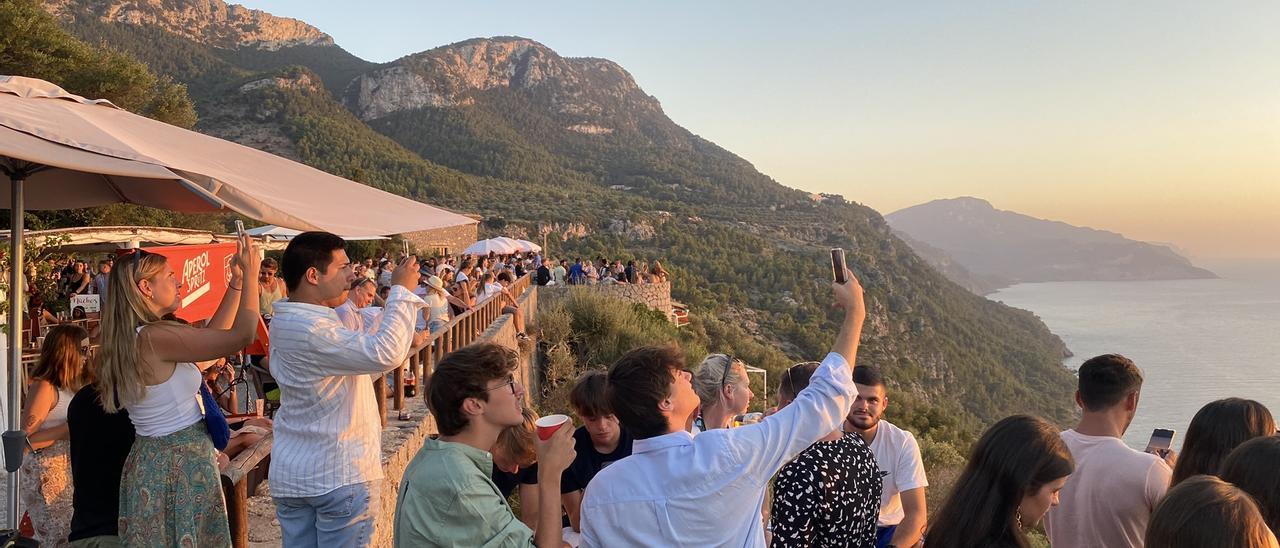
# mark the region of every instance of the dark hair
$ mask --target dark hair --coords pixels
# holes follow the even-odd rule
[[[1142,373],[1130,359],[1118,354],[1104,354],[1085,361],[1078,370],[1078,393],[1086,411],[1102,411],[1113,407],[1122,401],[1130,394],[1140,389],[1144,380]]]
[[[497,275],[496,279],[500,282],[504,281],[509,283],[513,282],[512,274],[508,271],[504,270]]]
[[[260,268],[266,270],[264,269],[273,268],[278,269],[279,265],[275,259],[270,257],[265,257],[260,263]]]
[[[429,408],[435,418],[440,435],[458,435],[469,423],[469,419],[460,408],[466,399],[471,398],[488,401],[488,382],[506,377],[516,369],[518,356],[513,350],[501,345],[490,343],[477,343],[454,351],[444,356],[437,365],[427,382],[426,397]]]
[[[1253,496],[1267,524],[1273,531],[1280,531],[1280,473],[1277,469],[1280,465],[1280,435],[1272,435],[1255,438],[1243,443],[1230,453],[1223,463],[1219,477]]]
[[[1238,488],[1216,477],[1197,474],[1169,490],[1154,511],[1146,529],[1145,545],[1162,548],[1266,548],[1272,535],[1265,524],[1257,506],[1250,496]]]
[[[344,249],[346,244],[342,237],[326,232],[305,232],[293,238],[285,249],[282,260],[281,274],[290,293],[294,292],[299,286],[308,269],[315,268],[322,272],[326,271],[332,262],[334,251]]]
[[[880,387],[885,387],[885,381],[879,368],[868,366],[855,366],[853,373],[853,378],[855,383],[867,386]]]
[[[1033,416],[1019,415],[1003,419],[988,429],[974,446],[967,465],[956,482],[951,494],[930,525],[925,544],[931,548],[967,548],[977,546],[1029,546],[1026,537],[1017,525],[1017,512],[1023,498],[1048,483],[1072,474],[1073,460],[1056,427],[1045,420]]]
[[[1256,437],[1272,435],[1276,430],[1274,419],[1266,407],[1257,401],[1238,398],[1227,398],[1211,402],[1200,409],[1193,418],[1188,428],[1181,453],[1173,471],[1171,487],[1196,474],[1218,474],[1222,462],[1230,452],[1242,443]]]
[[[581,417],[603,417],[613,414],[607,395],[607,375],[604,370],[587,370],[578,377],[569,394],[569,400],[576,413]]]
[[[778,389],[779,403],[792,401],[804,389],[808,386],[812,375],[821,364],[818,362],[803,362],[794,365],[787,369],[784,373]]]
[[[659,409],[659,403],[671,395],[672,371],[685,369],[685,356],[678,346],[671,344],[646,346],[631,350],[614,363],[607,374],[607,397],[610,407],[621,423],[635,439],[646,439],[667,433],[668,422]]]
[[[31,377],[45,380],[58,389],[76,391],[91,380],[89,368],[85,366],[85,356],[81,351],[80,343],[89,337],[89,333],[82,327],[72,324],[60,324],[51,328],[45,336],[35,368],[31,373]]]

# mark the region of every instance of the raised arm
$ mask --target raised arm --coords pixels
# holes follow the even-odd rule
[[[836,429],[846,415],[856,393],[852,377],[852,369],[865,316],[862,287],[852,273],[846,270],[847,283],[833,285],[836,304],[845,310],[845,316],[833,348],[813,375],[809,386],[801,392],[791,404],[759,423],[725,431],[724,435],[734,438],[729,446],[737,453],[736,457],[745,464],[745,469],[761,483],[767,482],[787,461],[816,441]]]
[[[199,362],[225,357],[250,345],[254,340],[259,319],[257,310],[259,294],[257,283],[246,284],[242,282],[238,307],[231,326],[225,329],[209,328],[198,329],[188,326],[169,324],[153,324],[146,327],[140,337],[143,352],[150,352],[158,361],[166,363]],[[248,236],[242,234],[238,241],[238,248],[235,260],[240,266],[243,278],[256,279],[259,269],[256,247]]]
[[[416,285],[418,266],[415,258],[410,257],[402,260],[393,274],[393,285],[377,327],[371,332],[352,331],[338,326],[334,329],[317,329],[310,335],[311,353],[329,358],[314,361],[324,368],[323,373],[336,375],[375,374],[390,371],[402,365],[407,358],[414,341],[417,311],[426,304],[421,298],[413,294],[410,289]]]
[[[231,277],[227,288],[217,310],[207,323],[207,328],[222,329],[231,329],[240,306],[244,284],[243,271],[238,262],[234,260],[231,265]]]

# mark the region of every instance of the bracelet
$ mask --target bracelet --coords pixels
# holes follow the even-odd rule
[[[228,284],[228,288],[235,291],[241,291],[242,289],[242,287],[236,287],[230,284]]]

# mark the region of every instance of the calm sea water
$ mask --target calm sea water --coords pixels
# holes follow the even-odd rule
[[[1073,371],[1088,357],[1106,353],[1120,353],[1134,360],[1146,377],[1137,415],[1124,440],[1137,450],[1145,447],[1153,428],[1176,429],[1175,446],[1180,446],[1190,420],[1202,405],[1216,399],[1235,396],[1258,400],[1280,417],[1280,263],[1252,263],[1208,264],[1222,279],[1145,282],[1071,282],[1020,284],[991,295],[991,299],[1035,312],[1075,355],[1063,363]]]

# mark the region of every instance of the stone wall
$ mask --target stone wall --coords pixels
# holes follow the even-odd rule
[[[428,413],[423,391],[419,390],[417,396],[405,399],[405,408],[409,414],[409,421],[397,420],[398,413],[388,400],[388,422],[382,433],[382,462],[384,477],[381,487],[380,508],[371,545],[375,547],[392,547],[395,510],[398,492],[404,472],[427,438],[438,434],[433,418]],[[522,347],[518,345],[515,328],[509,316],[504,315],[488,327],[481,339],[520,350],[521,364],[517,374],[529,394],[536,394],[537,386],[534,345],[531,340]],[[256,547],[281,547],[279,523],[275,519],[275,508],[263,483],[262,493],[252,498],[250,505],[250,545]],[[518,298],[527,325],[534,321],[539,300],[538,292],[531,288]]]
[[[586,285],[564,286],[543,286],[538,288],[539,297],[544,304],[553,303],[573,291],[596,291],[631,302],[642,304],[654,310],[661,312],[674,322],[670,292],[671,287],[669,282],[641,284]]]
[[[442,254],[459,254],[467,247],[478,240],[478,223],[467,224],[467,225],[406,233],[401,236],[409,241],[411,246],[415,251],[429,255],[437,253]]]

